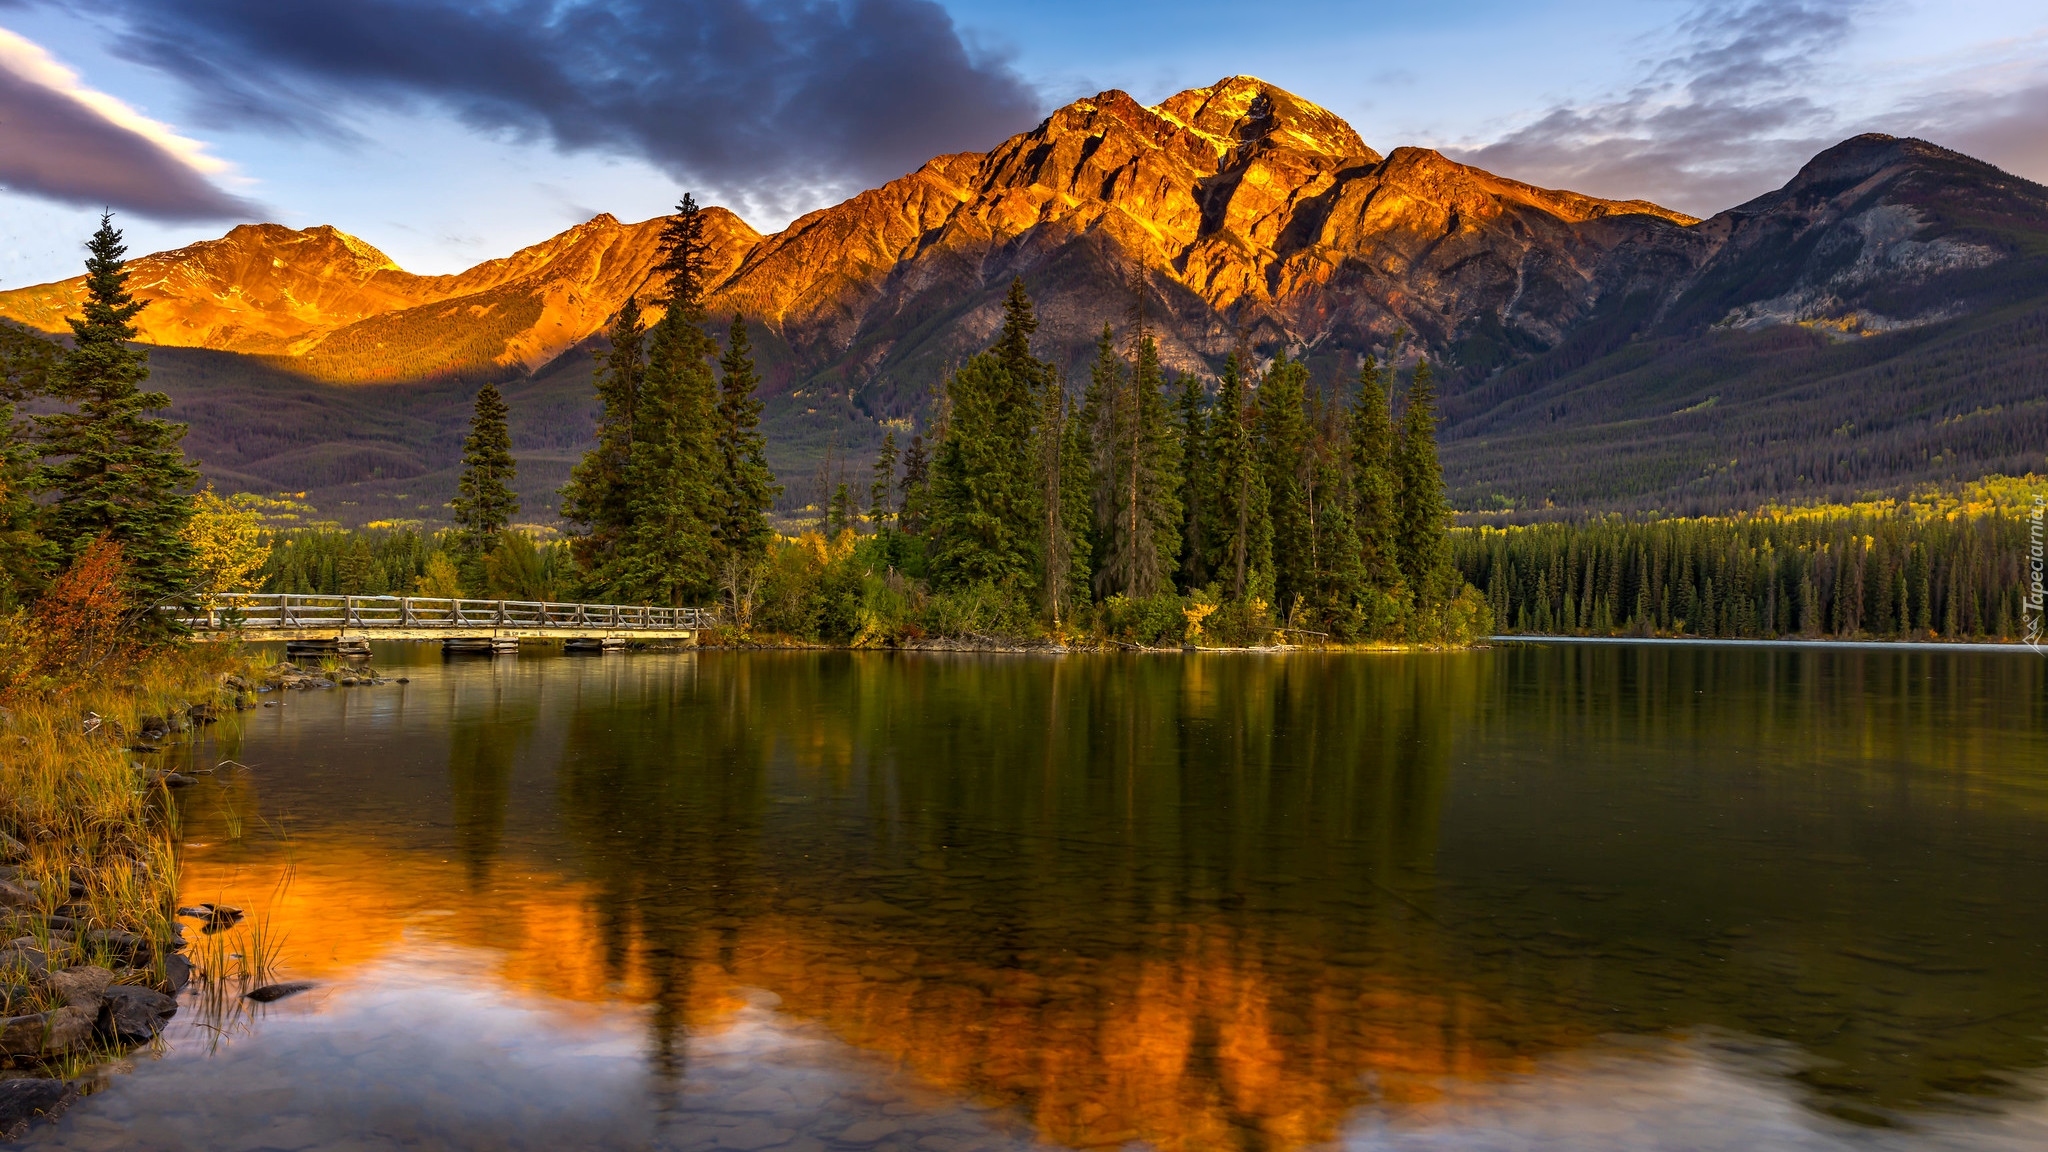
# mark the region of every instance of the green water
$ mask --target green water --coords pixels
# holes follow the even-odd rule
[[[1230,1148],[1637,1148],[2038,1147],[2048,1140],[2048,666],[2028,654],[1561,645],[1419,655],[1040,657],[769,653],[444,660],[428,647],[380,649],[378,663],[410,684],[279,695],[192,755],[241,761],[180,796],[188,897],[238,903],[285,937],[283,972],[321,987],[268,1009],[192,999],[162,1053],[116,1073],[35,1147]]]

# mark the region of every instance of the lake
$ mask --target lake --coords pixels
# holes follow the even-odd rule
[[[278,976],[317,987],[271,1005],[191,991],[164,1041],[108,1072],[99,1091],[24,1142],[35,1149],[1026,1149],[2041,1149],[2048,1141],[2048,669],[2032,654],[1563,644],[1446,653],[1065,657],[775,652],[444,659],[433,646],[378,648],[377,667],[410,683],[270,695],[187,754],[238,761],[177,796],[186,901],[226,901],[250,912],[240,929],[198,942],[222,963],[275,949]]]

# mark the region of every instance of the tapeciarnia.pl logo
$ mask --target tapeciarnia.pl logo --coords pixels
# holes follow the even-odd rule
[[[2044,557],[2044,513],[2048,513],[2048,497],[2036,494],[2029,517],[2030,525],[2029,580],[2027,593],[2023,600],[2024,643],[2040,655],[2044,613],[2044,600],[2048,600],[2048,588],[2044,588],[2044,575],[2048,575],[2048,557]]]

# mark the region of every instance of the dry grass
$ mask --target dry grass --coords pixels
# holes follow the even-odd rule
[[[250,659],[226,646],[187,645],[154,649],[111,667],[101,665],[92,681],[55,696],[14,698],[0,714],[0,829],[27,845],[26,858],[19,861],[23,878],[36,881],[40,911],[50,913],[65,905],[83,905],[86,926],[122,929],[160,941],[171,934],[177,883],[170,805],[150,774],[136,767],[126,746],[136,738],[143,716],[178,717],[198,702],[215,706],[226,723],[233,723],[232,694],[220,687],[223,674],[248,670]],[[72,896],[73,883],[83,887],[83,896]]]

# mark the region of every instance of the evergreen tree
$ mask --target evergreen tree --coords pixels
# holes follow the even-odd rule
[[[1276,603],[1288,618],[1301,606],[1315,578],[1314,531],[1310,513],[1308,482],[1311,459],[1311,433],[1305,408],[1307,368],[1281,354],[1266,372],[1258,396],[1257,438],[1268,493],[1272,529]]]
[[[895,474],[898,455],[893,429],[886,432],[873,467],[869,495],[869,518],[879,533],[893,515],[892,493],[895,486]]]
[[[901,496],[898,519],[900,529],[907,534],[923,535],[926,526],[923,510],[927,500],[929,480],[929,457],[922,432],[914,432],[910,447],[905,451],[903,473],[900,485]]]
[[[646,331],[637,298],[629,296],[609,325],[609,347],[597,354],[596,390],[601,403],[595,447],[573,468],[569,482],[562,491],[562,516],[577,529],[568,541],[578,570],[587,578],[618,563],[617,553],[630,523],[630,491],[625,480],[631,459],[636,409],[646,370]]]
[[[692,194],[686,193],[671,216],[665,219],[658,242],[660,257],[649,276],[661,278],[666,288],[666,301],[672,308],[679,303],[688,311],[701,313],[703,295],[710,286],[707,282],[708,244],[705,234],[706,221]]]
[[[765,554],[772,532],[766,516],[782,490],[765,460],[765,438],[759,429],[762,405],[756,394],[759,382],[745,320],[736,313],[730,326],[727,347],[720,360],[720,379],[715,411],[714,453],[717,469],[711,526],[715,549],[714,566],[720,572],[733,563],[745,568]]]
[[[1178,401],[1177,429],[1182,445],[1181,491],[1183,507],[1181,561],[1178,574],[1181,589],[1190,592],[1206,585],[1211,578],[1209,562],[1212,548],[1206,532],[1213,517],[1211,494],[1213,462],[1202,378],[1192,373],[1182,377]]]
[[[16,419],[14,404],[46,393],[62,350],[53,342],[0,321],[0,613],[8,610],[40,589],[51,549],[36,530],[36,512],[33,488],[35,453],[24,428]]]
[[[1179,489],[1180,445],[1165,398],[1156,345],[1149,333],[1136,338],[1130,367],[1115,352],[1112,332],[1105,326],[1090,386],[1096,480],[1097,592],[1104,596],[1120,594],[1140,599],[1170,589],[1179,560],[1182,505]]]
[[[145,305],[127,292],[122,237],[107,213],[89,243],[84,316],[68,320],[74,335],[73,347],[64,355],[55,378],[57,396],[75,409],[34,418],[44,462],[35,475],[34,486],[55,495],[45,511],[45,534],[66,562],[103,535],[121,546],[128,592],[139,605],[161,604],[186,591],[192,579],[192,549],[181,533],[191,513],[191,493],[200,477],[185,461],[180,444],[186,427],[146,415],[170,406],[166,394],[138,390],[149,373],[145,355],[127,345],[137,333],[132,321]]]
[[[1394,434],[1389,403],[1390,369],[1384,369],[1377,358],[1368,353],[1360,373],[1360,390],[1349,416],[1350,465],[1355,527],[1365,579],[1381,589],[1390,589],[1400,580],[1393,467]]]
[[[928,515],[932,545],[928,554],[931,571],[941,585],[958,586],[985,580],[1014,585],[1019,591],[1037,586],[1040,575],[1036,552],[1040,493],[1030,452],[1038,390],[1050,369],[1030,354],[1029,341],[1038,324],[1021,282],[1013,280],[1005,305],[1005,321],[995,345],[953,374],[946,387],[946,423],[932,460]]]
[[[1214,466],[1213,569],[1234,601],[1269,601],[1273,593],[1271,516],[1264,469],[1253,433],[1256,414],[1241,353],[1233,352],[1227,361],[1210,427]]]
[[[826,524],[828,535],[835,537],[852,526],[854,514],[850,486],[842,481],[836,485],[829,506]]]
[[[1397,487],[1396,510],[1397,558],[1403,578],[1411,592],[1418,618],[1427,621],[1447,603],[1456,590],[1448,537],[1450,513],[1435,441],[1435,400],[1430,368],[1426,361],[1421,361],[1412,379],[1393,457],[1393,472]]]
[[[1037,494],[1029,454],[1019,450],[1030,442],[1034,398],[1015,378],[996,353],[982,353],[953,374],[947,382],[948,421],[932,459],[928,503],[930,572],[941,586],[956,587],[986,580],[1022,588],[1035,587],[1038,574],[1032,546],[1037,527]]]
[[[1366,622],[1358,607],[1368,588],[1354,518],[1355,499],[1348,461],[1348,441],[1339,404],[1320,394],[1312,406],[1312,440],[1307,477],[1308,512],[1311,529],[1313,572],[1304,593],[1312,616],[1327,630],[1351,639]]]
[[[481,553],[495,547],[497,538],[521,506],[511,486],[516,476],[516,463],[511,451],[508,420],[509,409],[496,385],[487,382],[477,393],[469,434],[464,441],[463,469],[458,484],[458,493],[451,505],[455,521],[472,552]]]
[[[1078,606],[1088,603],[1090,574],[1088,453],[1085,430],[1075,418],[1064,382],[1049,372],[1039,390],[1032,453],[1037,472],[1041,523],[1039,540],[1041,607],[1047,619],[1056,626],[1071,618]]]

